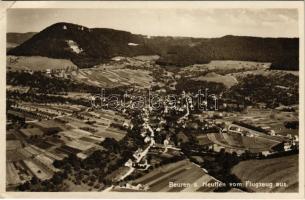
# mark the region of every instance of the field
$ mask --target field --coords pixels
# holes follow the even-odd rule
[[[259,70],[264,70],[269,68],[271,64],[269,63],[256,62],[246,61],[242,61],[222,60],[224,61],[218,60],[214,60],[207,64],[196,64],[188,66],[182,69],[179,73],[179,74],[189,76],[196,76],[196,74],[201,73],[210,73],[212,72],[224,74],[228,74],[243,71],[241,72]]]
[[[18,173],[18,172],[13,163],[9,162],[7,162],[6,165],[6,179],[7,185],[16,185],[21,181],[19,176]]]
[[[272,147],[280,142],[279,138],[274,138],[270,136],[262,136],[264,135],[259,136],[255,136],[251,137],[247,136],[242,136],[241,134],[235,133],[211,133],[207,134],[209,140],[214,143],[223,147],[226,148],[234,150],[234,149],[239,150],[248,150],[251,152],[256,153],[264,151],[269,151]]]
[[[186,70],[192,71],[205,70],[218,70],[237,69],[242,69],[246,71],[247,70],[251,71],[257,69],[266,69],[270,67],[271,63],[256,62],[248,61],[242,61],[224,60],[214,60],[207,64],[197,64],[191,65],[183,69]]]
[[[200,191],[211,192],[216,188],[210,187],[205,187],[201,185],[204,183],[214,183],[219,181],[210,176],[202,169],[198,166],[192,163],[187,160],[183,160],[175,163],[168,164],[160,167],[145,175],[131,182],[132,185],[140,184],[149,186],[148,191],[155,192],[190,192]],[[186,183],[191,184],[187,187],[170,187],[170,182],[179,183]]]
[[[57,59],[45,57],[35,56],[25,57],[27,56],[7,56],[7,69],[14,71],[19,70],[28,70],[39,71],[49,69],[65,69],[69,68],[71,69],[75,69],[78,67],[69,60],[65,59]]]
[[[238,83],[238,82],[234,76],[230,75],[220,75],[216,73],[212,72],[213,73],[209,73],[204,76],[200,76],[195,78],[193,78],[193,80],[200,81],[205,81],[209,82],[222,83],[228,88],[232,87],[233,86]]]
[[[236,117],[237,120],[240,120],[253,125],[262,127],[267,129],[268,130],[274,130],[276,134],[283,135],[281,136],[285,136],[288,134],[294,135],[298,135],[298,129],[289,129],[284,126],[284,122],[287,121],[298,121],[298,112],[286,112],[264,109],[266,110],[260,109],[248,109],[246,115],[245,114],[241,114]]]
[[[112,128],[108,128],[103,130],[97,132],[97,133],[93,134],[99,137],[110,138],[112,138],[118,141],[119,141],[124,138],[124,137],[126,133],[127,132],[117,129]]]
[[[22,147],[22,145],[20,141],[18,140],[7,140],[6,143],[6,148],[8,151],[17,149]]]
[[[89,84],[101,87],[105,87],[110,88],[120,86],[138,86],[144,88],[149,88],[153,80],[151,71],[153,68],[152,62],[157,58],[154,56],[140,56],[135,58],[121,57],[116,57],[112,59],[112,61],[106,64],[102,64],[95,66],[92,68],[82,69],[77,73],[71,73],[73,74],[72,78],[79,82],[83,82]]]
[[[64,131],[59,133],[58,135],[68,137],[72,139],[78,139],[82,137],[88,136],[92,135],[89,132],[78,129],[69,129],[71,130]]]
[[[271,77],[277,77],[282,76],[286,74],[291,74],[295,76],[299,76],[299,71],[295,71],[281,70],[268,70],[260,69],[257,69],[253,70],[242,71],[234,73],[231,74],[237,78],[241,78],[246,76],[250,74],[253,75],[261,75]]]
[[[9,129],[8,133],[10,140],[7,140],[8,149],[6,150],[7,162],[7,188],[14,187],[18,182],[20,185],[27,173],[29,178],[34,176],[41,180],[48,180],[59,170],[51,164],[56,160],[61,160],[67,157],[67,153],[73,153],[77,156],[83,159],[90,155],[94,151],[103,149],[99,144],[107,137],[113,138],[120,141],[125,135],[126,131],[112,127],[112,123],[121,124],[129,121],[115,112],[100,110],[97,112],[82,112],[82,116],[75,116],[70,113],[75,110],[80,111],[81,107],[67,105],[67,106],[51,104],[45,105],[29,103],[22,106],[22,108],[31,112],[42,110],[46,113],[53,114],[57,117],[50,120],[34,120],[29,123],[26,129],[21,129],[17,130]],[[37,135],[33,144],[28,144],[25,139],[25,135],[20,133],[26,131],[32,131],[30,135]],[[50,131],[56,131],[52,135],[44,134]],[[93,124],[86,123],[88,120],[95,121]],[[16,167],[15,163],[20,163],[21,167]],[[37,132],[42,134],[35,134]]]
[[[184,77],[189,77],[194,80],[199,81],[205,81],[209,82],[222,83],[228,88],[229,88],[239,83],[238,82],[237,75],[240,73],[245,73],[255,71],[261,71],[263,72],[270,67],[271,64],[269,63],[256,62],[246,61],[218,60],[214,60],[207,64],[196,64],[185,67],[179,70],[179,74]]]
[[[214,60],[207,64],[196,64],[185,67],[179,70],[179,74],[184,77],[188,77],[194,80],[211,82],[222,83],[228,88],[238,83],[242,80],[249,75],[261,75],[266,77],[273,78],[277,79],[288,74],[291,74],[295,76],[299,76],[299,71],[275,70],[270,70],[271,63],[256,62],[246,61],[240,61],[224,60],[222,61],[218,60]],[[278,86],[281,87],[281,85]]]
[[[93,143],[92,143],[80,140],[73,140],[71,141],[66,143],[67,146],[72,148],[77,149],[81,151],[85,151],[95,146],[94,145]]]
[[[242,161],[237,165],[233,167],[232,172],[234,174],[244,183],[246,181],[267,183],[272,182],[274,187],[270,188],[266,187],[260,187],[258,188],[254,187],[250,187],[253,191],[258,192],[297,192],[298,188],[298,155],[292,155],[290,156],[270,159],[260,160],[256,160]],[[287,187],[275,187],[275,182],[286,182]]]
[[[78,74],[72,77],[78,81],[82,82],[87,83],[101,87],[112,87],[128,85],[134,85],[141,86],[145,88],[149,88],[153,78],[150,74],[150,71],[139,69],[135,70],[131,69],[126,69],[108,67],[104,68],[103,67],[99,67],[97,68],[85,69],[81,69]]]
[[[273,130],[276,134],[281,136],[285,136],[288,134],[294,135],[298,135],[299,130],[297,129],[289,129],[284,126],[284,122],[287,121],[299,121],[298,118],[298,109],[296,106],[295,108],[296,111],[292,112],[286,112],[275,109],[253,108],[247,108],[244,112],[240,113],[235,113],[223,112],[223,118],[218,121],[224,122],[226,121],[231,123],[235,121],[239,121],[257,127],[259,127],[266,130],[266,131],[270,131]]]
[[[25,160],[23,161],[25,164],[28,170],[30,170],[35,176],[41,180],[46,180],[52,178],[53,174],[47,167],[41,164],[36,161],[29,159],[30,160]]]

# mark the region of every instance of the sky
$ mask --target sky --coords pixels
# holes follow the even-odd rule
[[[38,32],[51,25],[58,22],[69,22],[85,26],[89,28],[110,28],[128,31],[133,33],[154,36],[179,36],[202,37],[212,38],[213,37],[221,37],[227,35],[254,36],[265,37],[299,37],[298,32],[298,13],[296,9],[242,9],[238,8],[226,9],[212,9],[210,8],[194,9],[124,9],[102,8],[104,9],[8,9],[7,18],[7,32]]]

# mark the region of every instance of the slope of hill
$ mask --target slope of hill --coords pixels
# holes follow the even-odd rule
[[[272,63],[271,69],[279,69],[298,70],[299,62],[299,57],[298,53],[299,49],[299,40],[296,38],[263,38],[239,36],[227,36],[220,38],[214,38],[209,40],[205,40],[194,46],[184,46],[178,45],[170,47],[166,55],[162,56],[158,63],[165,65],[182,65],[182,66],[199,63],[207,63],[213,60],[236,60],[247,61],[268,62]]]
[[[239,36],[228,36],[210,39],[185,37],[145,37],[147,36],[133,34],[129,32],[103,28],[96,28],[90,29],[79,25],[67,23],[57,23],[50,26],[15,48],[10,50],[8,54],[20,56],[44,56],[54,58],[64,58],[69,59],[74,63],[80,67],[90,67],[106,61],[115,56],[130,56],[156,54],[161,56],[157,63],[161,65],[168,65],[185,66],[198,63],[199,64],[208,63],[212,60],[240,60],[245,61],[268,62],[272,63],[271,69],[277,69],[298,70],[298,60],[299,38],[263,38]]]
[[[8,51],[14,48],[20,44],[12,43],[7,42],[6,47],[7,52]]]
[[[9,33],[7,33],[7,42],[10,43],[14,43],[19,45],[23,43],[24,42],[29,39],[37,33],[35,32],[19,33],[11,32]]]
[[[32,56],[34,55],[55,58],[64,58],[69,59],[74,63],[81,67],[89,67],[100,63],[109,58],[119,55],[123,55],[130,56],[149,53],[149,50],[145,46],[142,37],[124,31],[120,31],[109,29],[96,28],[92,29],[77,25],[68,23],[56,23],[45,29],[20,45],[8,52],[9,55]],[[77,52],[76,49],[80,49]]]
[[[11,32],[12,33],[7,33],[7,45],[6,47],[7,51],[8,51],[12,49],[21,44],[32,37],[32,36],[36,34],[36,32],[19,33],[15,33]]]

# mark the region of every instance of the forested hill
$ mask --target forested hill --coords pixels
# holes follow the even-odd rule
[[[299,66],[299,38],[264,38],[240,36],[226,36],[219,38],[214,38],[210,39],[204,38],[178,37],[145,37],[147,36],[133,34],[129,32],[110,29],[100,28],[90,29],[79,25],[67,23],[58,23],[50,26],[15,48],[10,50],[7,54],[16,55],[29,56],[33,55],[38,56],[45,56],[53,58],[66,58],[70,60],[80,67],[89,67],[104,62],[115,56],[129,56],[153,54],[157,54],[161,56],[157,62],[161,65],[169,65],[184,66],[197,63],[207,63],[213,60],[236,60],[266,62],[271,62],[274,69],[298,70]]]
[[[54,58],[62,58],[69,59],[80,67],[89,67],[106,61],[112,57],[122,55],[127,56],[131,56],[145,54],[152,54],[144,44],[144,37],[127,32],[110,29],[98,28],[90,29],[86,27],[68,23],[57,23],[48,27],[20,45],[8,52],[8,54],[14,55],[31,56],[33,55],[38,56],[42,56]]]
[[[213,60],[238,60],[247,61],[270,62],[272,63],[272,68],[277,69],[281,69],[298,70],[299,62],[299,39],[295,38],[261,38],[253,37],[231,36],[226,36],[221,38],[207,39],[194,46],[177,45],[169,47],[169,49],[166,54],[161,57],[159,61],[160,64],[177,65],[186,65],[198,63],[207,63]]]

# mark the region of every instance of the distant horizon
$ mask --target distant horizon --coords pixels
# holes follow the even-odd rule
[[[162,35],[148,35],[140,34],[124,30],[120,29],[116,29],[108,27],[93,27],[89,29],[111,29],[119,31],[124,31],[132,33],[130,34],[141,35],[151,37],[165,37],[182,38],[190,38],[203,39],[207,39],[220,38],[228,36],[239,37],[249,37],[266,38],[282,38],[295,39],[299,39],[299,37],[298,36],[294,37],[267,37],[261,36],[243,35],[233,35],[229,34],[217,37],[200,37],[184,36],[180,36]],[[17,33],[21,34],[32,33],[38,33],[47,28],[57,23],[68,23],[73,24],[75,23],[65,22],[56,22],[52,24],[51,24],[48,26],[39,31],[18,32],[7,32],[7,34],[10,33]],[[83,26],[82,24],[74,24],[76,25]],[[84,27],[86,27],[85,25]]]
[[[298,25],[298,13],[297,9],[227,9],[206,9],[202,8],[200,9],[104,9],[88,9],[73,9],[9,9],[7,13],[7,32],[23,33],[32,32],[39,32],[47,27],[59,22],[63,22],[76,24],[91,28],[106,28],[125,31],[146,36],[206,38],[220,38],[228,35],[252,37],[273,38],[299,38]]]

